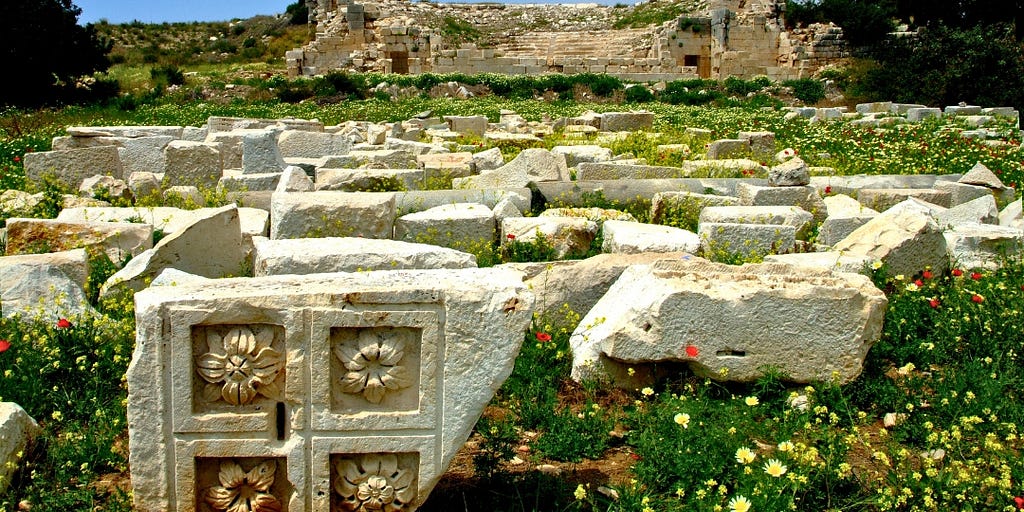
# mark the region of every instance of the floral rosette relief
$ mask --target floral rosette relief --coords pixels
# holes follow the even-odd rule
[[[281,502],[271,494],[271,487],[274,483],[276,467],[276,463],[271,460],[260,463],[247,472],[235,461],[229,460],[221,463],[218,475],[219,485],[207,489],[204,501],[214,510],[220,512],[279,512],[283,509]]]
[[[408,330],[384,328],[361,329],[355,341],[335,346],[334,352],[343,364],[346,371],[341,377],[340,391],[351,394],[361,394],[364,399],[374,404],[380,404],[388,393],[399,391],[412,385],[414,380],[405,358],[405,350],[412,337]]]
[[[231,328],[223,335],[214,328],[207,329],[205,334],[208,351],[196,358],[196,371],[206,383],[202,391],[203,398],[210,403],[221,399],[231,405],[238,406],[250,404],[259,394],[275,400],[280,396],[280,388],[276,382],[284,366],[284,355],[271,347],[274,340],[274,329],[270,327],[256,328],[240,326]]]
[[[403,457],[401,461],[396,454],[367,454],[356,459],[348,458],[342,459],[335,464],[336,472],[334,490],[341,499],[340,504],[343,510],[358,512],[397,511],[406,510],[408,504],[416,498],[417,491],[415,484],[416,468],[403,467],[410,457]]]

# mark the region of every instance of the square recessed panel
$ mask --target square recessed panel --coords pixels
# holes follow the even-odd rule
[[[270,495],[260,497],[270,503],[270,497],[280,505],[282,511],[295,512],[304,512],[306,508],[304,500],[296,498],[307,494],[307,456],[302,442],[274,443],[257,440],[225,439],[190,440],[179,440],[174,443],[174,459],[175,483],[172,509],[179,511],[218,511],[217,505],[223,503],[223,499],[249,492]]]
[[[297,405],[287,401],[303,378],[302,361],[288,356],[305,343],[301,311],[278,310],[266,311],[249,311],[235,315],[215,310],[193,309],[174,309],[169,314],[170,333],[168,339],[170,350],[172,414],[175,432],[266,432],[268,436],[277,436],[275,422],[277,412],[282,409],[291,410]]]
[[[439,355],[442,354],[443,327],[438,305],[415,304],[418,310],[394,310],[380,309],[391,305],[362,305],[357,309],[338,311],[321,310],[313,312],[310,340],[311,382],[311,404],[314,431],[349,431],[435,428],[438,423],[437,402],[441,384],[437,374],[440,367]]]
[[[388,486],[394,491],[399,502],[412,494],[422,499],[427,496],[419,496],[420,475],[437,474],[439,459],[439,437],[434,435],[384,436],[362,436],[355,437],[316,437],[312,439],[311,474],[312,512],[332,512],[336,510],[348,510],[342,504],[365,501],[352,497],[352,487],[362,487],[364,497],[382,490],[389,494]]]

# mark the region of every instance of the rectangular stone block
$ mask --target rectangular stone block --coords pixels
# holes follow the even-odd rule
[[[77,190],[83,179],[96,175],[111,176],[118,179],[125,178],[117,146],[101,146],[77,149],[34,152],[26,153],[24,157],[24,166],[26,177],[30,182],[41,183],[44,176],[51,176],[61,183]]]
[[[274,193],[271,202],[271,220],[270,239],[295,238],[310,238],[330,236],[359,236],[367,238],[392,238],[394,220],[396,216],[394,192],[347,192],[318,191],[301,193]]]

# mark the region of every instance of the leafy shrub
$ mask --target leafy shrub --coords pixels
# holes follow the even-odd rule
[[[185,81],[184,73],[176,66],[171,64],[153,67],[150,71],[151,78],[157,87],[175,85],[183,85]]]
[[[638,85],[625,89],[625,101],[631,103],[646,103],[654,101],[656,99],[653,93],[648,89],[646,87]]]
[[[801,79],[789,80],[783,82],[783,86],[792,87],[794,96],[807,104],[814,104],[825,98],[825,91],[823,82],[810,78],[805,78]]]

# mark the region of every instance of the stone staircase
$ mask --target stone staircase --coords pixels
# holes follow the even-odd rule
[[[505,57],[535,57],[549,59],[567,57],[641,58],[646,57],[647,51],[650,47],[652,35],[650,29],[625,29],[615,30],[566,32],[532,32],[514,37],[509,41],[496,47]]]

